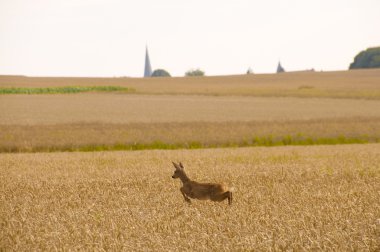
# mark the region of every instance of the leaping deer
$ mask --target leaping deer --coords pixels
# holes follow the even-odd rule
[[[175,168],[175,171],[172,177],[173,179],[178,178],[182,181],[183,185],[180,190],[186,202],[191,203],[190,198],[194,199],[205,200],[209,199],[215,201],[221,202],[227,198],[228,200],[228,204],[231,205],[232,203],[232,191],[228,189],[225,185],[221,184],[213,183],[200,183],[192,180],[185,174],[184,167],[181,162],[178,164],[172,162]]]

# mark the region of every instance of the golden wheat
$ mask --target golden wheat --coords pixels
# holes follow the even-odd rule
[[[181,147],[196,145],[207,147],[224,146],[265,145],[265,139],[291,144],[292,140],[311,138],[312,141],[325,138],[322,144],[340,137],[347,138],[347,142],[378,142],[379,136],[380,101],[374,100],[334,99],[327,98],[311,99],[290,97],[285,98],[222,96],[166,95],[83,94],[74,95],[10,95],[0,96],[0,151],[33,151],[72,150],[100,146],[111,148],[115,145],[127,147],[133,145],[157,145],[153,148],[162,148],[154,142]]]
[[[0,97],[0,124],[38,125],[43,124],[60,124],[80,122],[123,123],[143,122],[147,123],[156,122],[179,122],[202,121],[214,122],[237,121],[305,120],[324,118],[367,117],[380,117],[380,101],[372,100],[339,99],[323,98],[315,99],[297,98],[241,97],[225,96],[217,97],[213,96],[147,95],[92,94],[77,94],[73,95],[5,95]]]
[[[172,250],[177,251],[190,250],[194,251],[241,250],[346,250],[379,251],[380,244],[380,144],[361,145],[221,149],[158,151],[28,154],[0,154],[0,250],[28,251],[33,250],[128,250],[141,251],[152,250],[159,251]],[[194,200],[192,205],[186,204],[178,190],[179,182],[171,178],[173,171],[171,161],[182,161],[190,177],[201,182],[224,181],[235,188],[233,205]]]
[[[353,117],[355,118],[283,121],[279,120],[274,121],[228,122],[182,122],[113,124],[101,123],[84,123],[41,125],[0,125],[0,152],[21,152],[89,150],[156,148],[179,148],[233,146],[312,144],[337,144],[361,142],[365,143],[380,142],[380,118]]]

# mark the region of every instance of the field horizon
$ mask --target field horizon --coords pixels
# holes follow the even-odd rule
[[[380,100],[380,94],[379,86],[380,80],[380,69],[362,69],[360,70],[334,71],[328,72],[310,72],[306,71],[294,72],[288,72],[277,74],[260,74],[238,75],[191,77],[171,77],[143,78],[121,77],[45,77],[35,77],[0,75],[0,88],[23,88],[27,87],[32,88],[60,87],[71,86],[117,86],[127,88],[131,88],[137,94],[141,94],[200,95],[211,95],[222,96],[226,95],[266,97],[317,97],[338,98],[361,99],[371,99]]]

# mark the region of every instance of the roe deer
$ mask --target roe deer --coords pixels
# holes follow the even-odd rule
[[[213,183],[200,183],[189,179],[184,170],[184,167],[181,162],[178,164],[172,162],[176,170],[171,178],[178,178],[182,181],[183,185],[180,190],[186,202],[191,203],[191,201],[189,198],[204,200],[209,199],[215,201],[221,202],[227,198],[228,200],[228,204],[232,205],[232,191],[228,189],[225,185],[221,184]]]

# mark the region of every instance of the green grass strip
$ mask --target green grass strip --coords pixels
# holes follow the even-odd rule
[[[282,146],[299,146],[322,145],[358,144],[380,143],[380,138],[373,139],[359,138],[356,137],[348,138],[342,136],[327,138],[315,138],[293,139],[288,136],[275,139],[270,136],[266,137],[255,138],[251,141],[235,142],[228,142],[221,144],[209,144],[197,142],[173,143],[165,143],[160,141],[156,141],[149,143],[124,143],[126,144],[121,143],[112,145],[106,145],[102,144],[96,145],[66,146],[35,146],[27,149],[15,147],[0,147],[0,153],[18,153],[27,152],[31,153],[40,152],[85,152],[108,151],[119,151],[123,150],[126,151],[149,150],[159,149],[164,150],[189,149],[221,148],[255,147],[263,146],[267,147]]]
[[[0,87],[0,94],[69,94],[87,92],[132,92],[135,90],[130,88],[117,86],[65,86],[63,87],[48,87],[32,88],[12,87],[8,88]]]

